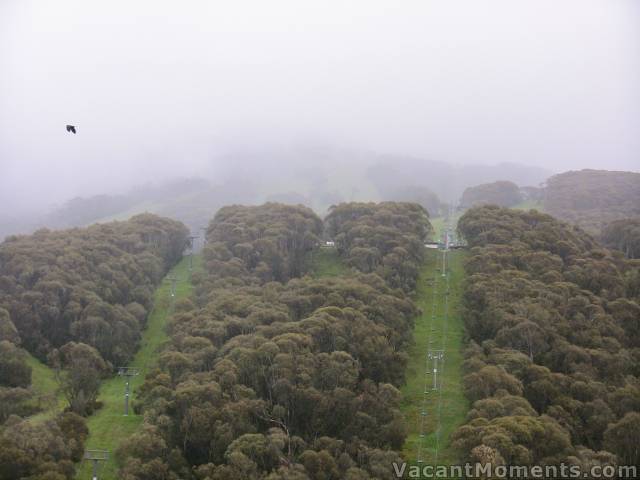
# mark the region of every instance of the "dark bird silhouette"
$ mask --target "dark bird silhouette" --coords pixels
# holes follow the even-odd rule
[[[66,125],[66,131],[69,132],[73,132],[71,133],[76,134],[76,130],[75,126],[71,125]]]

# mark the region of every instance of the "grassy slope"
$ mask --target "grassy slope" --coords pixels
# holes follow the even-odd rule
[[[430,240],[435,241],[441,241],[447,225],[447,216],[431,217],[429,220],[433,228],[433,232],[430,237]],[[451,221],[454,226],[457,222],[464,212],[460,211],[456,211],[453,215]]]
[[[35,391],[40,394],[48,394],[57,390],[58,385],[55,376],[55,371],[41,362],[30,354],[28,354],[27,363],[32,369],[32,386]]]
[[[89,225],[96,223],[106,223],[114,221],[124,221],[138,214],[149,212],[155,213],[159,209],[159,205],[150,201],[143,201],[125,210],[105,217],[93,219],[86,224]]]
[[[116,376],[104,382],[101,388],[99,399],[104,405],[97,413],[87,419],[90,434],[86,447],[90,449],[105,449],[110,451],[112,457],[101,470],[100,478],[106,480],[116,480],[117,465],[113,456],[121,442],[136,431],[143,421],[143,417],[134,414],[130,403],[129,416],[123,416],[125,382],[121,377]],[[144,381],[145,375],[153,366],[156,361],[159,348],[169,339],[164,330],[167,318],[170,314],[172,304],[170,300],[170,284],[166,281],[155,291],[154,309],[149,317],[147,326],[142,335],[142,341],[139,349],[130,365],[141,369],[140,375],[132,378],[130,399],[134,399],[136,390]],[[189,281],[189,260],[186,256],[170,273],[178,277],[176,289],[176,299],[188,297],[191,293],[191,285]],[[91,464],[85,461],[78,470],[76,478],[90,478]],[[194,269],[200,268],[200,256],[194,256]]]
[[[30,354],[28,354],[27,363],[32,369],[32,387],[40,401],[40,407],[44,409],[40,412],[30,417],[31,421],[39,421],[52,418],[56,413],[63,410],[66,405],[64,397],[58,390],[58,383],[57,383],[54,370],[49,367]]]
[[[520,203],[510,208],[521,210],[528,210],[535,209],[542,212],[543,210],[543,204],[541,201],[529,200]]]
[[[311,270],[313,277],[329,277],[343,275],[348,273],[348,269],[342,262],[338,254],[337,249],[333,248],[321,248],[313,252]]]
[[[407,384],[402,388],[403,398],[402,410],[410,432],[403,449],[403,458],[414,464],[416,459],[424,385],[425,356],[429,339],[433,286],[426,281],[437,275],[437,285],[438,299],[434,325],[433,348],[439,349],[442,343],[444,300],[441,294],[444,290],[444,279],[439,276],[439,263],[441,251],[427,251],[427,259],[420,275],[416,300],[423,313],[417,318],[414,333],[414,344],[409,351],[410,357],[407,372]],[[460,310],[460,301],[462,289],[464,251],[449,251],[451,271],[447,336],[445,350],[446,351],[442,394],[441,423],[442,425],[438,464],[455,464],[458,460],[458,453],[448,445],[449,436],[464,420],[469,406],[462,389],[462,351],[464,331]],[[430,397],[427,404],[426,437],[425,442],[426,450],[424,456],[426,463],[433,463],[434,457],[436,415],[432,415],[436,410],[436,395]]]
[[[439,241],[441,238],[445,228],[445,217],[434,217],[430,218],[430,222],[433,228],[433,232],[431,235],[431,241]]]
[[[462,351],[464,331],[460,308],[460,299],[462,291],[464,251],[449,251],[451,270],[447,337],[445,349],[447,353],[444,373],[441,416],[442,428],[440,442],[444,447],[439,450],[439,464],[455,464],[459,461],[457,453],[447,445],[450,434],[464,422],[469,406],[462,389]],[[409,434],[403,450],[403,456],[409,461],[415,462],[419,423],[419,413],[421,409],[424,384],[424,357],[429,339],[429,322],[431,314],[432,287],[425,281],[438,274],[439,292],[443,291],[443,280],[439,275],[441,251],[428,250],[426,262],[421,272],[416,300],[423,313],[417,318],[414,333],[415,343],[409,351],[410,357],[407,373],[407,383],[402,389],[404,399],[402,409],[409,427]],[[321,249],[313,258],[313,275],[319,277],[343,275],[348,272],[347,268],[343,265],[335,249]],[[442,297],[439,298],[436,321],[433,326],[436,332],[433,338],[434,348],[440,348],[442,341],[444,303]],[[426,439],[426,446],[432,449],[435,444],[434,421],[427,423],[429,433]],[[428,408],[430,412],[434,409],[435,401],[432,400]],[[430,460],[433,455],[430,449],[425,457]],[[439,228],[444,229],[444,220]]]

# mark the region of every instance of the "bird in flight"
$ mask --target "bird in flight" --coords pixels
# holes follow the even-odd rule
[[[66,125],[66,131],[69,132],[73,132],[71,133],[76,134],[76,129],[74,125]]]

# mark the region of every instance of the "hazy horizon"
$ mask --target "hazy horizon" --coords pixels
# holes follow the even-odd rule
[[[639,171],[640,140],[640,3],[632,1],[424,2],[228,2],[153,2],[148,1],[99,3],[65,0],[57,2],[10,0],[0,4],[0,184],[0,200],[14,209],[49,206],[76,196],[127,191],[131,186],[181,177],[221,178],[234,168],[244,172],[258,165],[229,165],[228,158],[236,152],[266,152],[256,160],[275,170],[284,167],[280,158],[269,158],[269,152],[290,152],[315,146],[353,153],[339,161],[358,163],[358,153],[415,157],[458,165],[513,163],[539,167],[552,172],[590,168]],[[66,133],[65,124],[77,125],[78,135]],[[300,158],[302,167],[314,167]]]

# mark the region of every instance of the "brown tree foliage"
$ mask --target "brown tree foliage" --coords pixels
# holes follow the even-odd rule
[[[151,306],[153,289],[165,273],[181,256],[186,243],[187,230],[181,223],[144,213],[124,222],[116,222],[60,231],[41,230],[32,235],[10,237],[0,245],[0,308],[6,309],[21,338],[24,347],[42,360],[55,348],[59,348],[70,341],[82,342],[95,347],[108,362],[123,364],[131,357],[137,346],[146,315]],[[131,313],[144,308],[145,313],[137,316]]]
[[[352,202],[333,206],[325,221],[329,236],[333,238],[339,252],[348,264],[365,273],[374,272],[383,277],[391,287],[403,289],[407,293],[415,289],[419,268],[423,261],[424,243],[432,229],[426,210],[416,203],[395,202],[365,203]]]
[[[630,280],[638,265],[600,247],[584,232],[536,211],[523,212],[493,207],[479,207],[467,211],[459,221],[459,231],[472,247],[466,267],[468,275],[464,296],[464,316],[470,340],[465,362],[467,395],[474,403],[467,423],[454,434],[454,442],[472,461],[481,447],[489,449],[507,464],[591,464],[595,451],[612,463],[638,460],[620,439],[635,428],[637,420],[633,415],[640,406],[640,338],[637,333],[640,310],[638,292]]]
[[[606,225],[602,232],[601,237],[604,244],[610,248],[614,248],[623,252],[627,258],[636,259],[640,259],[640,218],[629,218],[614,221]]]
[[[513,206],[523,201],[524,197],[519,188],[516,184],[510,181],[497,181],[495,182],[482,184],[475,186],[466,188],[462,196],[460,204],[463,208],[470,208],[475,206],[488,205],[496,205],[504,207],[508,207]]]
[[[209,225],[205,255],[207,274],[194,277],[196,296],[178,305],[168,327],[171,341],[161,355],[158,367],[141,388],[135,410],[145,413],[146,427],[123,448],[124,466],[120,475],[127,480],[158,479],[239,479],[384,478],[392,476],[392,462],[400,460],[397,452],[404,440],[405,430],[399,408],[406,354],[416,309],[407,295],[372,271],[331,278],[314,278],[302,275],[322,232],[322,222],[307,208],[268,204],[258,207],[226,207],[218,213]],[[367,205],[375,218],[366,219],[386,256],[396,248],[409,248],[406,263],[421,260],[422,237],[429,228],[423,208],[407,204]],[[390,279],[401,265],[385,259]],[[337,206],[330,221],[335,229],[337,212],[346,212],[352,207]]]
[[[640,173],[586,169],[579,171],[571,171],[556,175],[550,178],[545,189],[544,210],[557,218],[577,224],[593,235],[598,235],[605,225],[615,220],[640,216]]]

